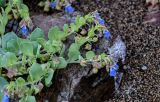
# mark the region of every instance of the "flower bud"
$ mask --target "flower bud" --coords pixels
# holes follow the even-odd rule
[[[97,62],[93,61],[95,62],[92,62],[92,66],[95,68],[99,69],[102,68],[101,64]]]
[[[85,60],[81,60],[80,63],[81,66],[88,66],[85,64],[87,64]]]
[[[98,40],[97,36],[96,38],[95,36],[93,39],[93,42],[97,42]]]
[[[92,48],[93,47],[89,44],[86,44],[85,47],[86,50],[91,50]]]
[[[42,1],[38,3],[38,6],[42,7],[46,4]]]
[[[93,68],[92,71],[94,74],[98,73],[98,68]]]
[[[87,33],[88,32],[84,29],[81,30],[83,31],[79,32],[83,35],[86,35]]]

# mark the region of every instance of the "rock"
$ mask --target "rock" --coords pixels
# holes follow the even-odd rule
[[[66,18],[60,17],[56,16],[58,17],[47,16],[40,14],[42,15],[37,15],[32,17],[32,20],[35,26],[40,28],[44,30],[46,37],[48,33],[48,32],[51,27],[56,26],[63,27],[64,24],[68,22],[67,21]]]
[[[51,90],[52,94],[50,98],[49,102],[102,102],[108,99],[113,96],[113,93],[115,89],[115,83],[114,78],[109,76],[108,73],[105,68],[103,68],[99,69],[98,73],[92,73],[92,67],[90,66],[83,67],[78,64],[69,64],[66,69],[57,70],[56,76],[53,80],[53,90]],[[74,19],[75,18],[70,18],[66,15],[58,14],[54,16],[47,16],[41,15],[33,16],[32,19],[35,26],[39,27],[44,30],[46,36],[47,36],[48,30],[53,26],[59,26],[61,29],[65,23],[71,23]],[[110,52],[114,52],[115,47],[115,44],[120,43],[118,45],[122,46],[121,47],[120,52],[123,52],[119,54],[118,58],[124,59],[125,55],[124,50],[125,52],[125,46],[121,39],[117,38],[115,42],[116,42],[111,48]],[[111,42],[105,41],[103,40],[96,44],[99,48],[99,53],[106,51],[110,44],[109,43]],[[73,39],[73,35],[68,38],[66,46],[68,49],[69,44]],[[119,81],[118,82],[117,86],[118,88],[122,77],[118,77],[121,79],[115,79]],[[123,55],[123,56],[120,55],[124,54]],[[83,50],[82,53],[83,55]]]
[[[115,90],[118,90],[120,86],[122,80],[123,74],[122,72],[118,72],[115,78]]]
[[[108,47],[109,51],[109,55],[113,62],[116,63],[117,63],[119,59],[122,59],[123,65],[125,63],[126,51],[126,46],[124,42],[122,40],[120,36],[118,36],[115,40],[113,45],[109,48]]]
[[[114,87],[114,78],[110,78],[107,74],[104,79],[98,77],[100,76],[98,75],[105,74],[103,73],[104,71],[106,75],[105,69],[101,69],[101,71],[96,74],[89,74],[92,68],[90,66],[82,68],[80,65],[70,65],[66,68],[68,69],[65,69],[58,71],[55,82],[53,93],[51,97],[50,102],[88,102],[102,102],[107,99],[108,99],[113,95]]]
[[[47,37],[48,32],[51,27],[57,26],[61,28],[63,27],[63,25],[67,23],[67,24],[73,22],[74,18],[78,15],[82,15],[78,12],[75,12],[72,16],[74,17],[71,17],[66,14],[61,13],[55,14],[51,16],[52,15],[42,15],[44,14],[36,15],[31,17],[32,21],[35,26],[40,28],[43,29],[46,36]]]

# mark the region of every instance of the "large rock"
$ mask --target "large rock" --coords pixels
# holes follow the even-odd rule
[[[109,77],[106,71],[105,72],[105,68],[100,71],[96,74],[91,73],[91,69],[92,69],[90,66],[86,67],[82,67],[79,65],[69,65],[67,68],[59,71],[58,72],[54,82],[55,82],[55,84],[52,96],[51,97],[50,102],[102,102],[107,99],[108,99],[113,95],[114,87],[114,78]],[[102,77],[103,75],[103,79]]]
[[[96,74],[92,73],[92,66],[83,67],[78,64],[69,64],[66,69],[57,70],[56,72],[57,72],[55,77],[53,81],[54,82],[52,86],[53,87],[52,94],[49,100],[49,102],[102,102],[112,97],[115,87],[119,87],[119,85],[121,78],[117,78],[117,79],[114,78],[109,76],[108,73],[105,68],[100,69],[98,73]],[[124,62],[125,52],[125,45],[121,39],[120,37],[117,37],[113,43],[113,38],[111,41],[107,41],[103,38],[94,46],[98,47],[98,48],[97,52],[101,53],[102,52],[109,51],[110,57],[116,61],[112,61],[117,63],[118,59],[122,59],[122,62]],[[47,37],[48,30],[53,26],[58,26],[62,28],[65,23],[69,23],[73,21],[67,15],[59,14],[58,15],[50,16],[46,16],[42,15],[34,16],[32,18],[34,24],[44,30],[44,31]],[[68,46],[71,40],[73,40],[73,37],[70,37],[67,43]],[[123,69],[122,63],[120,63],[120,69]],[[117,82],[114,80],[118,80],[118,84],[114,82]],[[114,45],[111,48],[110,45]],[[122,77],[121,73],[120,76]],[[113,44],[111,44],[112,41]],[[117,48],[121,47],[120,48],[120,49]]]

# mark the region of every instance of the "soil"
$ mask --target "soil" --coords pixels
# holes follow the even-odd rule
[[[126,65],[128,65],[127,69],[120,88],[119,91],[116,92],[114,97],[109,100],[111,102],[159,102],[160,100],[160,79],[159,81],[160,75],[160,41],[160,27],[157,25],[153,25],[144,23],[146,14],[148,13],[147,9],[145,5],[145,0],[83,0],[82,2],[81,0],[79,5],[75,5],[76,10],[86,13],[86,14],[93,11],[98,10],[105,19],[107,23],[106,25],[113,37],[119,35],[121,35],[126,44],[127,48],[127,52]]]

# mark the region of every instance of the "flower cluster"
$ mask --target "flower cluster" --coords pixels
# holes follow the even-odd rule
[[[28,33],[29,31],[26,25],[22,25],[21,29],[22,35],[26,37],[27,35],[28,37]]]
[[[95,18],[98,22],[99,24],[105,27],[105,20],[101,18],[100,14],[97,12],[96,11],[94,15],[95,17]],[[106,40],[110,40],[109,39],[111,35],[111,34],[106,28],[103,30],[104,37]]]
[[[96,20],[98,21],[100,25],[105,26],[105,20],[101,18],[100,14],[97,12],[96,11],[95,16]]]
[[[67,4],[64,8],[65,12],[69,14],[71,14],[76,10],[70,5],[72,4]],[[55,1],[50,3],[50,7],[53,9],[55,9],[57,5],[57,3]]]
[[[54,9],[55,9],[57,4],[54,0],[54,2],[51,2],[50,5],[51,8]]]

